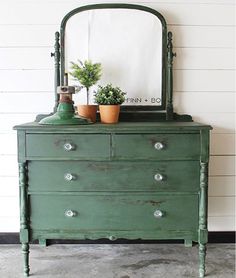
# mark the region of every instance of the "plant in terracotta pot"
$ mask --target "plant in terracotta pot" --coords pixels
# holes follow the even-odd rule
[[[97,105],[90,105],[89,102],[89,98],[90,88],[98,82],[101,77],[102,73],[101,74],[102,69],[100,63],[93,63],[89,60],[85,60],[84,62],[78,60],[78,64],[71,62],[71,67],[72,71],[68,73],[72,76],[73,76],[75,80],[78,80],[81,86],[80,89],[85,89],[86,91],[87,103],[86,105],[77,105],[78,114],[87,118],[90,118],[94,123],[96,120]]]
[[[101,120],[102,123],[117,123],[119,118],[120,109],[120,105],[125,101],[125,93],[118,87],[114,87],[110,84],[109,84],[105,86],[99,86],[99,88],[95,95],[95,101],[98,105],[99,103],[99,108]]]

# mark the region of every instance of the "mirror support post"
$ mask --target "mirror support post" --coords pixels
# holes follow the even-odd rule
[[[173,57],[176,57],[176,53],[173,53],[172,34],[172,32],[168,32],[167,54],[167,108],[166,106],[167,112],[166,119],[169,120],[173,120]]]
[[[57,87],[60,86],[60,48],[59,39],[60,35],[59,32],[56,32],[55,35],[55,42],[54,46],[55,52],[53,53],[51,53],[51,57],[54,57],[54,67],[55,71],[54,76],[54,85],[55,99],[55,103],[53,111],[55,113],[57,110],[58,103],[59,99],[59,95],[57,93]]]

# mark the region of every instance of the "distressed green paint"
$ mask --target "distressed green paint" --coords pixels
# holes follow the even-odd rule
[[[29,271],[28,259],[29,251],[29,240],[39,239],[40,244],[45,244],[46,239],[91,239],[108,238],[112,240],[117,238],[138,239],[183,239],[186,246],[191,246],[192,242],[199,242],[199,275],[203,278],[205,271],[205,263],[207,236],[207,187],[209,135],[210,126],[189,122],[153,122],[137,123],[120,123],[116,125],[108,125],[96,124],[89,126],[41,126],[35,122],[15,127],[18,131],[19,153],[19,161],[24,161],[20,166],[20,183],[22,190],[20,195],[21,203],[21,232],[22,248],[24,256],[24,272],[26,276]],[[70,143],[75,145],[74,149],[68,152],[64,148],[64,143]],[[162,142],[165,147],[161,150],[156,150],[154,146],[156,142]],[[161,173],[165,178],[158,182],[154,179],[155,173]],[[161,210],[164,216],[159,219],[154,217],[155,210]],[[67,173],[76,175],[76,179],[69,181],[64,177]],[[76,215],[72,217],[64,216],[67,210],[75,211]]]
[[[29,214],[28,205],[27,184],[27,176],[26,163],[19,163],[19,175],[20,195],[20,240],[22,244],[22,250],[24,265],[24,274],[25,276],[29,276],[29,229],[28,225],[29,219],[28,212]]]
[[[167,240],[167,230],[146,230],[142,231],[142,230],[137,231],[119,230],[120,231],[115,230],[111,231],[105,230],[61,230],[51,229],[49,230],[32,230],[31,237],[36,240],[42,236],[48,239],[89,239],[95,240],[103,238],[108,238],[111,236],[118,238],[123,238],[132,240],[133,239],[146,239]],[[198,235],[197,235],[196,231],[170,230],[168,233],[168,240],[191,238],[193,241],[197,242]]]
[[[26,152],[25,135],[25,130],[18,130],[17,142],[18,152],[18,162],[20,163],[24,163],[26,159]]]
[[[24,265],[23,272],[25,277],[28,277],[29,275],[30,270],[29,265],[29,243],[22,243],[22,252],[24,260]]]
[[[54,57],[54,67],[55,71],[54,76],[54,92],[55,102],[54,109],[54,113],[56,113],[59,99],[59,96],[57,92],[57,87],[60,86],[60,46],[59,42],[60,36],[59,32],[56,32],[55,35],[55,43],[54,47],[55,51],[54,53],[51,53],[51,57]]]
[[[200,157],[201,162],[203,162],[207,163],[209,160],[209,132],[206,130],[202,130],[200,131],[201,145],[201,159]]]
[[[74,192],[81,191],[130,191],[134,191],[187,192],[198,192],[199,178],[199,161],[173,161],[135,162],[131,163],[126,161],[119,162],[115,161],[110,162],[84,161],[68,161],[65,165],[65,161],[29,161],[29,191],[55,191],[70,191]],[[163,180],[158,181],[154,178],[157,173],[163,176]],[[54,173],[50,180],[47,177]]]
[[[185,247],[192,247],[193,245],[193,241],[190,239],[185,239],[184,241]]]
[[[207,214],[208,209],[207,207],[208,201],[207,203],[208,193],[208,163],[204,162],[200,162],[200,192],[199,213],[199,275],[200,277],[204,277],[205,273],[205,261],[206,253],[207,233]]]
[[[199,160],[200,146],[199,134],[145,134],[143,135],[137,134],[133,135],[113,135],[113,156],[117,159],[129,159],[135,157],[135,159],[166,160],[172,159],[177,160]],[[155,143],[162,143],[164,147],[160,150],[155,149]]]
[[[32,134],[26,135],[27,152],[26,150],[27,157],[53,157],[68,158],[87,159],[104,159],[109,157],[110,153],[109,145],[110,145],[110,135],[103,135],[99,134],[94,136],[85,134],[78,135],[70,134],[64,135],[63,133],[58,135],[52,134]],[[70,150],[66,150],[65,147],[66,144],[70,144],[73,148]]]
[[[172,32],[168,32],[167,54],[167,104],[166,108],[167,112],[166,117],[167,120],[173,120],[173,57],[177,55],[173,52],[172,36]]]
[[[205,276],[205,271],[206,273],[205,266],[206,250],[206,244],[199,243],[199,277],[201,278]]]
[[[211,128],[211,126],[194,122],[157,122],[149,122],[144,120],[143,118],[143,122],[120,122],[116,124],[104,124],[98,123],[91,125],[74,126],[66,125],[58,127],[51,125],[50,126],[44,125],[40,125],[36,122],[33,122],[16,126],[15,125],[14,129],[19,131],[21,130],[26,131],[26,134],[38,133],[42,133],[44,134],[48,133],[73,134],[106,134],[110,133],[114,134],[118,133],[133,134],[151,134],[156,133],[189,134],[193,133],[198,134],[204,130],[207,130],[207,133]]]
[[[46,195],[36,195],[32,194],[30,197],[31,205],[31,229],[35,230],[42,229],[48,230],[55,229],[63,231],[69,228],[71,230],[106,230],[110,233],[115,230],[139,231],[160,230],[168,232],[170,230],[184,231],[188,230],[196,232],[198,225],[197,221],[198,217],[198,199],[197,195],[188,195],[180,196],[151,194],[144,193],[139,195],[127,193],[127,194],[106,195],[94,193],[93,195],[81,196],[82,195],[67,196],[54,194],[54,196]],[[154,212],[160,209],[163,213],[163,217],[159,218],[154,218]],[[73,218],[65,215],[67,210],[72,210],[76,214]]]
[[[39,244],[43,247],[47,247],[48,246],[47,239],[43,238],[39,238],[38,240]]]

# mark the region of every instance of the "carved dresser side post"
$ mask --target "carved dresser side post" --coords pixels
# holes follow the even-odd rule
[[[206,245],[208,241],[208,230],[207,226],[208,208],[208,173],[209,151],[209,132],[205,130],[202,130],[200,134],[201,138],[201,147],[200,170],[200,189],[199,212],[199,266],[199,277],[204,277],[206,272],[205,267],[206,249]]]
[[[29,276],[29,270],[30,272],[29,263],[29,240],[28,219],[28,207],[27,186],[27,166],[25,162],[21,163],[19,163],[19,176],[20,196],[20,240],[22,245],[22,249],[24,264],[24,276]]]

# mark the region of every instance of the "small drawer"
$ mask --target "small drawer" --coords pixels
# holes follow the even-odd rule
[[[83,194],[79,195],[30,195],[31,211],[30,216],[32,229],[49,230],[63,230],[69,232],[73,230],[80,230],[80,232],[88,230],[99,231],[103,230],[108,232],[113,230],[124,231],[143,231],[147,230],[166,231],[196,231],[198,227],[198,195],[168,195],[146,194],[121,194],[103,195],[99,194],[95,195]]]
[[[200,138],[199,134],[146,134],[142,135],[138,134],[118,134],[113,136],[113,156],[117,159],[152,159],[156,160],[171,159],[186,159],[199,160],[200,152]]]
[[[186,191],[195,192],[199,191],[199,174],[200,170],[198,161],[161,161],[149,163],[147,162],[131,162],[123,161],[118,162],[112,161],[113,162],[61,161],[30,161],[28,165],[29,187],[29,191],[167,191]]]
[[[83,160],[96,159],[106,159],[110,157],[110,135],[94,134],[87,134],[89,135],[81,134],[27,134],[26,137],[26,156],[29,157],[60,158],[75,158]]]

